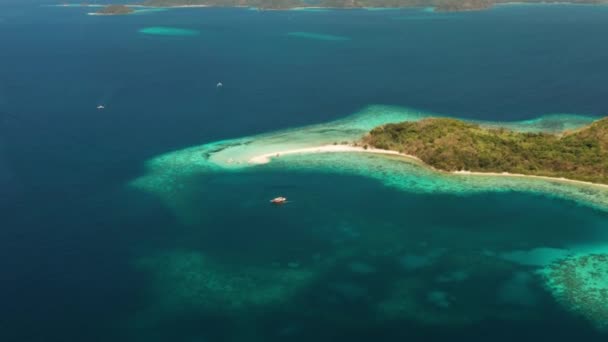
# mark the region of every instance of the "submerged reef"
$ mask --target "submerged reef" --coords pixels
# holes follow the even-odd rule
[[[544,288],[552,295],[559,304],[569,311],[586,319],[599,329],[608,330],[608,245],[594,243],[589,245],[573,245],[556,248],[539,247],[529,250],[519,250],[501,253],[499,258],[521,265],[534,268],[544,284]],[[528,275],[514,278],[516,282],[528,282]],[[526,297],[525,293],[522,297]]]
[[[376,312],[382,319],[398,321],[403,320],[413,320],[426,325],[444,325],[457,326],[473,324],[486,319],[495,318],[512,320],[527,319],[536,313],[528,309],[536,303],[537,289],[530,287],[531,275],[516,270],[517,266],[493,256],[477,251],[456,251],[452,250],[436,260],[417,269],[415,274],[404,275],[393,281],[388,288],[384,297],[374,304]],[[454,269],[445,276],[437,277],[437,270],[447,269]],[[485,282],[489,285],[481,289],[475,285]]]
[[[346,252],[347,248],[334,248],[322,258],[293,266],[288,263],[237,263],[193,249],[173,249],[152,253],[137,259],[134,263],[135,268],[150,275],[151,285],[147,293],[149,305],[135,318],[144,329],[154,323],[193,312],[224,317],[247,317],[255,320],[261,312],[280,312],[285,316],[325,318],[347,325],[351,315],[334,315],[345,304],[365,307],[382,321],[412,320],[425,325],[448,325],[457,326],[471,324],[490,318],[513,319],[527,319],[537,314],[529,310],[537,289],[529,289],[528,277],[512,272],[516,266],[499,258],[479,252],[452,251],[412,273],[392,267],[399,263],[398,252],[366,259],[367,241],[357,247]],[[452,282],[437,281],[437,275],[445,269],[454,269],[458,272],[466,272],[468,276]],[[501,277],[500,281],[480,289],[475,284]],[[426,247],[406,246],[417,254]],[[393,270],[388,278],[375,273]],[[353,254],[357,256],[361,261],[351,262]],[[340,272],[346,267],[348,272]]]
[[[426,245],[415,247],[396,237],[403,229],[375,228],[372,233],[363,227],[344,222],[327,231],[326,242],[336,240],[330,249],[310,251],[307,258],[255,261],[239,251],[239,264],[224,263],[212,251],[172,250],[146,256],[135,262],[136,267],[150,274],[153,280],[151,295],[156,299],[149,312],[173,312],[177,315],[184,310],[198,310],[236,316],[250,310],[292,310],[294,302],[300,303],[297,315],[325,315],[318,305],[331,306],[341,302],[364,303],[386,321],[414,320],[427,325],[458,325],[475,323],[485,319],[524,319],[536,313],[529,308],[538,304],[540,280],[545,279],[548,288],[560,304],[600,326],[605,324],[608,269],[601,261],[608,253],[569,246],[547,247],[529,246],[530,250],[518,250],[525,247],[512,245],[495,251],[466,251]],[[212,142],[161,155],[147,161],[145,174],[130,183],[133,187],[158,196],[185,226],[204,227],[205,213],[195,200],[206,188],[196,180],[207,175],[284,171],[344,174],[371,178],[388,187],[416,194],[454,194],[462,196],[487,192],[526,192],[575,201],[608,212],[608,188],[556,179],[486,175],[469,175],[440,172],[424,165],[418,160],[398,155],[386,155],[354,145],[372,128],[392,122],[418,121],[437,115],[399,107],[374,105],[348,117],[327,123],[283,130],[255,136]],[[549,115],[533,120],[514,122],[474,122],[481,125],[515,130],[519,132],[544,132],[557,133],[589,125],[598,118],[573,115]],[[298,300],[317,285],[327,289],[328,300],[308,306]],[[387,271],[382,265],[390,265],[391,280],[383,283],[387,290],[376,294],[367,284]],[[481,282],[495,282],[481,291],[472,285]],[[557,265],[542,271],[541,279],[531,270],[547,267],[553,263]],[[348,276],[325,278],[341,270]],[[326,230],[320,229],[306,230],[312,235]]]
[[[541,271],[546,281],[547,289],[551,292],[558,302],[571,311],[589,320],[597,327],[602,330],[608,330],[608,253],[599,253],[597,254],[578,254],[567,257],[553,263]]]
[[[351,39],[348,37],[340,36],[325,34],[309,32],[290,32],[287,34],[289,37],[293,37],[306,39],[326,41],[347,41]]]
[[[300,289],[312,281],[315,274],[312,270],[304,268],[281,267],[237,267],[224,265],[196,251],[188,251],[178,250],[159,254],[140,259],[136,263],[137,268],[150,272],[154,278],[155,287],[154,292],[166,308],[202,310],[215,312],[232,313],[261,306],[277,306],[283,304]]]
[[[171,27],[147,27],[139,30],[140,33],[148,35],[169,36],[196,36],[200,34],[200,32],[196,30],[187,29]]]
[[[146,174],[134,180],[131,185],[137,188],[160,196],[183,219],[196,210],[188,209],[188,184],[198,176],[220,172],[246,172],[250,170],[285,170],[322,172],[357,175],[375,179],[388,186],[412,193],[447,193],[463,195],[491,191],[496,192],[515,191],[530,192],[570,200],[599,209],[608,210],[608,187],[601,187],[589,184],[567,182],[563,180],[513,176],[455,174],[435,171],[425,166],[417,160],[396,155],[388,155],[361,152],[379,152],[351,146],[373,128],[388,123],[408,121],[417,121],[436,115],[399,107],[374,105],[366,108],[360,112],[345,118],[328,123],[290,129],[249,137],[218,141],[165,154],[152,159],[146,163]],[[592,117],[568,115],[551,115],[524,122],[475,122],[479,124],[527,132],[547,132],[552,133],[579,128],[596,120]],[[321,146],[330,146],[321,150]]]
[[[262,9],[288,9],[312,7],[335,8],[395,8],[418,7],[432,6],[440,11],[465,11],[485,9],[497,4],[513,2],[510,0],[320,0],[312,2],[305,0],[147,0],[144,4],[152,6],[212,6],[235,7],[254,7]],[[594,4],[607,2],[604,0],[571,0],[565,2],[576,3],[589,3]],[[563,2],[559,0],[521,0],[522,3],[530,3]]]

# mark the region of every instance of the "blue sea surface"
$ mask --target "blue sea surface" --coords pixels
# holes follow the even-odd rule
[[[571,5],[503,6],[480,12],[438,14],[418,9],[382,11],[252,11],[244,9],[176,9],[133,16],[87,16],[92,8],[41,6],[37,1],[0,3],[0,341],[370,341],[421,340],[504,341],[542,339],[557,341],[606,341],[606,336],[591,317],[572,311],[551,296],[533,267],[503,256],[523,255],[521,251],[551,251],[592,244],[608,244],[608,213],[565,200],[532,193],[512,192],[465,195],[407,193],[364,177],[269,167],[242,172],[193,176],[185,186],[187,195],[175,200],[172,208],[156,197],[127,185],[145,172],[145,162],[164,153],[199,144],[335,120],[375,104],[392,105],[463,118],[496,121],[526,120],[553,113],[601,116],[608,111],[605,95],[608,22],[608,7]],[[199,34],[144,35],[141,30],[158,27]],[[268,198],[285,194],[292,202],[282,207],[268,206]],[[188,206],[187,221],[175,213]]]

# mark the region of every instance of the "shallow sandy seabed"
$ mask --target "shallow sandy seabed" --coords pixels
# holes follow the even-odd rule
[[[162,27],[149,27],[143,28],[139,30],[140,33],[148,35],[169,36],[197,36],[201,33],[196,30],[187,29],[171,27]]]
[[[532,288],[527,280],[531,280],[532,276],[517,269],[517,265],[479,251],[452,251],[446,252],[438,259],[424,265],[413,272],[405,274],[388,287],[384,298],[375,303],[374,308],[380,318],[387,320],[413,320],[426,325],[465,325],[474,324],[486,319],[517,320],[528,320],[539,314],[531,308],[536,304],[537,290]],[[496,287],[492,285],[486,286],[482,291],[478,286],[479,279],[492,279],[498,275],[506,279]],[[442,269],[449,268],[453,269],[439,278],[429,279],[428,275],[436,275],[435,271],[428,273],[427,269],[436,267]]]
[[[297,31],[299,32],[291,32],[287,33],[287,36],[292,37],[307,39],[315,40],[328,41],[346,41],[351,40],[351,38],[342,36],[331,35],[327,34],[311,32],[301,32]]]
[[[341,149],[336,146],[336,151],[324,153],[307,153],[289,154],[289,151],[302,150],[317,152],[316,147],[332,145],[347,145],[361,138],[374,127],[391,122],[414,121],[435,115],[399,107],[374,105],[346,118],[322,124],[290,129],[249,137],[213,142],[161,155],[147,162],[147,173],[131,183],[135,187],[158,195],[171,207],[180,202],[179,195],[184,193],[189,178],[215,172],[244,172],[248,170],[283,169],[357,175],[376,179],[387,186],[414,193],[448,193],[464,195],[485,192],[517,191],[538,193],[554,197],[573,200],[581,204],[608,211],[608,189],[587,184],[575,184],[558,180],[496,175],[451,174],[434,171],[414,160],[397,156],[362,153],[350,153],[346,147],[344,153],[336,153]],[[560,114],[544,116],[533,120],[500,123],[496,122],[477,122],[483,125],[493,127],[501,127],[528,132],[558,132],[584,126],[592,122],[595,118],[585,116]],[[262,165],[253,161],[261,157],[268,158],[272,157],[272,162]]]
[[[284,130],[256,136],[213,142],[161,155],[146,162],[147,173],[130,183],[134,187],[157,195],[186,223],[198,209],[190,207],[187,184],[198,176],[215,173],[239,173],[255,170],[330,173],[356,175],[375,179],[386,186],[412,193],[444,193],[464,196],[477,193],[519,191],[572,200],[582,205],[608,211],[608,189],[592,185],[536,178],[450,174],[434,171],[416,161],[399,156],[349,152],[348,144],[359,139],[374,127],[390,122],[413,121],[435,115],[399,107],[374,105],[346,118],[322,124]],[[217,265],[198,252],[176,252],[139,261],[139,266],[155,274],[158,293],[164,305],[175,308],[190,305],[237,310],[283,303],[333,266],[289,268],[283,271],[266,266],[241,269],[236,273]],[[588,319],[600,327],[605,326],[608,287],[605,267],[595,262],[604,249],[567,246],[562,249],[550,248],[506,252],[498,255],[475,254],[474,265],[492,265],[463,271],[466,275],[457,282],[466,282],[471,273],[484,269],[488,272],[498,268],[507,273],[516,271],[510,265],[538,268],[546,288],[567,309]],[[466,308],[453,304],[456,294],[429,288],[427,282],[406,277],[394,284],[384,300],[377,301],[376,310],[385,319],[413,319],[430,324],[468,324],[490,316],[506,318],[521,316],[522,310],[494,312],[484,307]],[[596,118],[576,115],[548,115],[533,120],[505,123],[479,122],[484,125],[530,132],[558,132],[587,125]],[[492,294],[500,302],[509,301],[517,307],[528,308],[535,305],[535,298],[529,287],[532,278],[527,274],[513,273],[513,277],[506,280],[499,293]],[[345,146],[324,152],[317,151],[319,146]],[[280,154],[303,149],[311,153]],[[268,164],[251,163],[261,156]],[[246,295],[257,291],[255,303]]]
[[[221,262],[195,250],[171,250],[146,256],[137,260],[134,267],[151,274],[150,305],[135,318],[134,325],[149,326],[154,322],[189,312],[212,313],[234,318],[249,317],[255,312],[279,311],[299,317],[323,317],[331,320],[348,318],[335,318],[332,308],[342,303],[365,305],[378,314],[378,318],[385,321],[402,320],[413,320],[425,325],[463,325],[472,324],[488,318],[514,319],[518,320],[532,318],[535,313],[529,309],[530,292],[525,283],[508,280],[505,284],[507,295],[500,296],[494,289],[480,296],[473,285],[480,277],[496,274],[510,274],[517,266],[503,260],[477,252],[466,253],[458,252],[449,253],[437,260],[426,264],[412,273],[405,270],[391,280],[388,289],[378,297],[364,284],[350,278],[336,279],[328,283],[323,282],[324,277],[349,264],[353,254],[361,256],[361,251],[352,250],[348,253],[338,247],[333,255],[328,255],[318,260],[306,262],[295,267],[289,264],[237,265]],[[451,266],[466,267],[466,272],[475,278],[470,284],[467,279],[459,279],[456,284],[436,283],[433,268]],[[320,297],[320,302],[312,305],[297,301],[297,297],[312,290]],[[372,262],[365,264],[365,272],[354,271],[358,277],[374,277],[375,269]],[[391,259],[397,260],[396,253],[380,258],[381,263]]]
[[[283,267],[243,267],[235,268],[218,263],[199,252],[177,250],[137,260],[136,267],[142,269],[150,271],[155,275],[156,290],[167,308],[185,308],[198,309],[228,313],[259,306],[278,305],[312,280],[315,274],[312,269]]]
[[[559,259],[539,270],[539,274],[543,277],[547,289],[560,304],[575,314],[579,315],[590,321],[599,329],[603,331],[608,331],[608,245],[584,246],[574,249],[565,257]]]

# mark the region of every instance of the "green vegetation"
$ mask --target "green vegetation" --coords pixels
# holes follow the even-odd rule
[[[295,0],[148,0],[143,3],[150,6],[173,6],[196,5],[234,7],[239,6],[254,7],[264,9],[287,9],[299,7],[353,8],[362,8],[366,7],[387,8],[420,7],[434,7],[440,11],[457,11],[476,10],[488,8],[496,4],[513,2],[513,0],[321,0],[317,1]],[[602,3],[608,3],[608,0],[569,0],[564,1],[560,0],[520,0],[520,2],[529,3],[549,3],[554,2],[587,3],[593,4]]]
[[[558,135],[545,133],[524,133],[501,129],[486,128],[475,124],[447,118],[431,118],[415,122],[389,124],[373,129],[368,136],[364,138],[363,143],[377,148],[397,151],[416,156],[429,165],[438,169],[447,171],[504,172],[567,178],[608,184],[608,118],[601,119],[579,130]]]
[[[227,7],[254,7],[264,9],[287,9],[299,7],[307,7],[306,1],[298,0],[148,0],[143,3],[148,6],[158,6],[162,7],[167,6],[167,7],[174,6],[204,6]]]
[[[97,12],[98,14],[111,15],[124,15],[133,13],[134,11],[133,9],[124,5],[108,5]]]

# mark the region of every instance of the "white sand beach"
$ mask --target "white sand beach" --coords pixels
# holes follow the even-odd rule
[[[595,183],[591,182],[576,180],[560,177],[554,177],[533,175],[529,175],[513,173],[505,172],[500,173],[492,172],[484,172],[462,171],[455,171],[451,174],[460,175],[482,176],[503,177],[515,177],[532,178],[545,180],[549,181],[553,181],[578,185],[585,185],[590,186],[599,187],[603,189],[608,189],[608,184]]]
[[[300,154],[323,153],[343,153],[348,152],[369,153],[389,155],[396,155],[413,159],[417,161],[422,161],[414,156],[404,154],[394,151],[371,148],[366,148],[358,146],[348,145],[322,145],[322,146],[289,150],[279,151],[260,155],[250,158],[248,162],[251,164],[262,164],[269,163],[272,158],[277,158],[285,155]]]
[[[264,164],[268,163],[274,158],[279,158],[286,155],[301,154],[326,153],[367,153],[398,156],[422,163],[427,167],[439,172],[445,172],[434,168],[424,162],[416,156],[400,153],[396,151],[386,150],[374,148],[365,148],[360,146],[348,145],[320,145],[322,146],[286,150],[263,154],[250,158],[248,164]],[[604,184],[563,178],[545,176],[529,175],[504,172],[500,173],[492,172],[455,171],[447,173],[462,176],[481,176],[504,177],[510,177],[531,178],[558,182],[575,185],[582,185],[598,187],[604,189],[608,189],[608,185]]]

